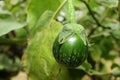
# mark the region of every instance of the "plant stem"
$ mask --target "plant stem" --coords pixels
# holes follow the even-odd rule
[[[27,41],[26,37],[25,39],[14,39],[16,38],[12,39],[0,38],[0,45],[12,45],[16,44],[17,45],[21,45],[26,42],[27,42]]]
[[[108,27],[103,26],[98,20],[95,16],[93,12],[88,4],[85,0],[81,0],[86,6],[88,9],[88,10],[92,17],[95,21],[99,28],[100,27],[106,28]]]
[[[73,1],[72,0],[68,0],[68,4],[69,12],[68,10],[69,14],[68,12],[69,17],[68,15],[69,18],[68,19],[70,23],[76,23],[75,14],[74,6],[73,5]]]
[[[68,0],[64,0],[55,12],[51,19],[49,24],[47,25],[51,25],[52,21],[57,15],[57,14],[61,9],[67,1]]]
[[[102,27],[104,29],[110,29],[110,28],[105,26],[101,24],[97,18],[95,16],[89,5],[85,0],[81,0],[86,6],[93,19],[94,19],[98,27]],[[97,28],[96,26],[96,28],[92,28],[91,32],[88,34],[88,37],[90,37],[94,32]]]
[[[57,14],[61,9],[67,1],[68,0],[64,0],[60,6],[58,8],[54,14],[53,17],[54,19],[57,15]]]

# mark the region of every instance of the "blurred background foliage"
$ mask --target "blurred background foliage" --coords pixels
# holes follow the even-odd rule
[[[0,80],[11,80],[11,77],[15,76],[21,71],[26,73],[27,72],[30,78],[30,80],[115,80],[120,80],[120,0],[73,0],[74,2],[75,12],[78,25],[79,24],[83,25],[86,31],[89,43],[88,60],[87,58],[88,63],[92,66],[93,73],[90,73],[90,71],[84,70],[87,68],[91,68],[86,63],[85,69],[83,68],[79,70],[75,69],[70,69],[62,68],[63,71],[60,74],[59,72],[59,66],[54,60],[51,54],[51,48],[55,37],[59,31],[62,25],[67,23],[68,15],[67,17],[68,12],[66,0],[56,0],[52,1],[48,0],[0,0]],[[47,77],[45,76],[50,73],[53,78],[51,78]],[[59,73],[60,75],[59,79],[55,78]],[[56,72],[49,73],[53,70]],[[45,65],[47,69],[44,70]],[[57,9],[61,8],[59,11]],[[23,63],[24,65],[20,64]],[[44,59],[41,58],[44,57]]]

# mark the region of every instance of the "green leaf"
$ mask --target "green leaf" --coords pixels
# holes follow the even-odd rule
[[[119,6],[118,5],[118,0],[96,0],[97,2],[102,4],[110,8],[115,7]]]
[[[91,9],[98,7],[98,3],[97,5],[96,0],[90,0],[88,4],[89,4]]]
[[[44,28],[46,27],[44,26],[48,26],[50,22],[53,15],[53,12],[49,11],[45,11],[38,20],[35,26],[32,30],[31,35],[33,36],[38,32],[39,32]]]
[[[4,35],[13,30],[19,29],[20,28],[25,27],[25,24],[17,22],[13,20],[9,19],[10,20],[0,20],[0,36]]]
[[[80,66],[76,68],[84,71],[90,75],[105,75],[109,73],[103,72],[101,72],[91,69],[92,68],[91,64],[90,64],[86,61]]]
[[[110,50],[113,48],[113,42],[109,39],[112,39],[110,37],[106,37],[102,39],[100,46],[101,50],[103,54],[102,53],[102,57],[108,57],[109,55]]]
[[[27,37],[28,34],[26,30],[24,29],[26,28],[20,28],[22,29],[15,30],[16,36],[18,38],[22,38],[22,39]]]
[[[85,62],[80,66],[76,69],[78,69],[82,70],[89,74],[90,75],[100,75],[98,76],[109,74],[105,72],[101,72],[91,69],[92,68],[91,63],[90,65],[87,61]]]
[[[61,24],[56,22],[51,23],[53,18],[56,14],[58,12],[55,12],[59,6],[59,4],[61,7],[64,6],[59,3],[64,0],[58,0],[53,1],[45,0],[40,2],[42,3],[37,3],[41,0],[32,0],[31,1],[29,4],[27,11],[27,21],[29,25],[29,28],[32,34],[32,38],[30,38],[30,41],[26,51],[26,54],[23,56],[25,57],[24,64],[26,68],[30,80],[48,80],[46,79],[53,80],[59,79],[61,80],[70,78],[66,76],[69,75],[65,73],[67,73],[67,69],[65,68],[61,68],[61,67],[55,60],[52,54],[52,45],[54,40],[57,35],[59,30],[60,30]],[[59,77],[58,75],[62,75],[64,77]],[[62,71],[59,72],[60,68]]]
[[[83,69],[81,70],[86,71],[92,68],[91,64],[87,62],[87,59],[83,64],[77,67],[76,69]]]
[[[54,40],[58,33],[62,25],[60,23],[54,22],[51,25],[51,27],[47,26],[40,32],[39,32],[35,35],[34,36],[30,41],[24,56],[25,60],[24,61],[24,66],[25,66],[30,79],[31,80],[57,80],[57,79],[62,80],[71,80],[67,78],[69,78],[67,73],[67,69],[64,68],[59,65],[55,60],[52,54],[52,47]],[[59,73],[60,68],[61,70]],[[62,77],[63,76],[65,77]]]
[[[9,11],[0,9],[0,18],[6,18],[11,17],[11,13]]]
[[[0,53],[0,70],[4,70],[3,69],[10,71],[17,71],[23,68],[21,66],[20,64],[20,60],[16,57],[15,61],[14,61],[11,59],[6,55],[2,53]]]
[[[116,77],[120,77],[120,71],[116,71],[111,74]]]
[[[120,65],[116,63],[113,63],[111,67],[111,69],[113,69],[117,67],[120,68]]]
[[[91,56],[94,61],[99,61],[101,57],[102,52],[99,46],[100,45],[93,45],[93,47],[92,45],[90,49],[91,51]]]
[[[117,23],[110,23],[109,22],[108,27],[109,25],[112,30],[113,35],[118,39],[120,39],[120,22],[115,22]]]
[[[40,16],[47,10],[53,11],[53,12],[57,10],[57,9],[60,4],[61,0],[53,0],[55,1],[49,0],[30,0],[29,5],[28,3],[27,14],[27,20],[29,27],[30,31],[31,30],[35,27],[36,23],[36,21],[37,23],[39,18],[40,20]]]

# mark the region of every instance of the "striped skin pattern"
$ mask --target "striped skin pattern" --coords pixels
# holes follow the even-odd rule
[[[87,47],[84,43],[80,36],[77,34],[75,33],[67,39],[64,43],[60,44],[59,42],[59,38],[58,37],[56,38],[54,43],[53,46],[53,54],[57,62],[60,63],[60,64],[70,68],[78,67],[80,65],[84,62],[87,56]]]

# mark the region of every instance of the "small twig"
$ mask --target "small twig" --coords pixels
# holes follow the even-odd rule
[[[57,15],[57,14],[65,4],[67,1],[68,0],[64,0],[55,12],[53,16],[52,17],[53,20]]]
[[[27,39],[26,38],[22,39],[15,39],[17,38],[12,39],[0,38],[0,45],[16,45],[14,44],[19,45],[21,45],[27,41]]]
[[[94,33],[97,28],[92,28],[89,34],[88,33],[88,37],[89,37]]]
[[[101,24],[95,16],[93,12],[90,7],[85,0],[81,0],[86,6],[88,8],[89,12],[90,13],[92,17],[95,21],[97,25],[102,27],[105,28],[107,28]]]
[[[101,24],[97,18],[95,16],[89,5],[85,0],[81,0],[86,6],[93,19],[94,19],[98,27],[102,27],[104,29],[110,29],[110,28],[105,26]],[[89,33],[88,37],[92,35],[96,29],[97,27],[96,28],[92,28],[91,32]]]
[[[67,1],[68,0],[64,0],[60,5],[51,18],[51,19],[48,25],[50,25],[51,27],[52,20],[56,17],[58,12],[60,11]]]

